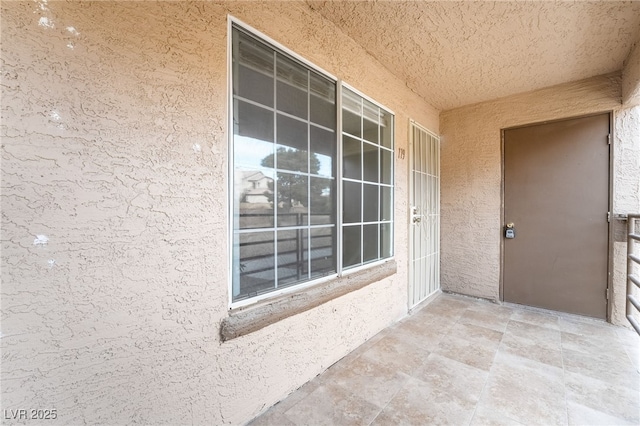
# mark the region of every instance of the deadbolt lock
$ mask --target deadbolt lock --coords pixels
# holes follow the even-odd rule
[[[515,232],[514,223],[509,223],[507,224],[506,225],[505,234],[505,238],[510,239],[514,239],[515,237]]]

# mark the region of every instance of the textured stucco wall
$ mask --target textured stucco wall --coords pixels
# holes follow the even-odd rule
[[[614,192],[613,196],[614,212],[618,214],[627,214],[640,213],[640,105],[630,108],[624,107],[616,111],[614,125],[615,138],[614,165]],[[611,322],[629,327],[625,314],[626,302],[626,289],[627,245],[625,241],[627,221],[614,221],[614,228],[615,237],[614,242],[613,288],[614,287],[612,316]]]
[[[634,45],[624,63],[624,66],[622,72],[622,102],[625,107],[630,107],[640,105],[640,41]]]
[[[227,16],[229,12],[396,111],[396,147],[407,149],[409,116],[438,133],[438,113],[332,25],[300,2],[204,3],[138,2],[2,2],[2,341],[2,409],[56,408],[59,424],[100,423],[242,423],[288,394],[386,326],[407,313],[407,160],[396,160],[396,221],[395,244],[398,272],[391,277],[243,337],[221,343],[218,330],[228,308],[227,255]]]
[[[443,112],[441,116],[442,151],[441,155],[442,239],[441,253],[442,283],[443,289],[470,295],[499,300],[501,224],[501,129],[514,126],[561,118],[565,118],[597,112],[614,111],[614,213],[626,213],[640,209],[640,135],[640,119],[637,108],[630,109],[621,107],[621,78],[619,74],[611,74]],[[624,278],[617,272],[613,285],[615,302],[612,320],[620,325],[620,299],[625,286]],[[621,243],[615,243],[614,271],[619,271],[625,263]]]

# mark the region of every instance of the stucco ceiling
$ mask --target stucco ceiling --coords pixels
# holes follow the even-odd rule
[[[437,108],[444,110],[620,70],[633,45],[640,39],[640,1],[626,2],[607,1],[585,2],[494,2],[460,1],[431,2],[423,1],[307,1],[310,6],[355,40],[386,67],[407,82],[408,86]]]

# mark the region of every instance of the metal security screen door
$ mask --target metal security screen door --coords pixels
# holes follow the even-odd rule
[[[439,138],[411,120],[410,161],[411,165],[410,190],[411,205],[410,218],[410,254],[411,262],[409,284],[409,308],[414,307],[440,288],[439,250],[440,246],[440,165],[439,161],[440,143]]]

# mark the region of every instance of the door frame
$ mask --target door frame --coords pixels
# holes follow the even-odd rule
[[[500,261],[499,294],[500,301],[504,304],[504,291],[505,239],[502,234],[504,225],[506,220],[505,213],[505,130],[508,130],[544,124],[548,124],[604,114],[609,114],[609,155],[608,210],[609,214],[608,229],[607,278],[606,321],[611,322],[613,290],[612,292],[613,272],[614,220],[612,216],[613,208],[614,182],[614,144],[615,138],[614,117],[615,111],[611,110],[605,110],[586,114],[562,118],[531,122],[526,124],[504,127],[500,129],[501,147],[501,182],[500,229]]]

